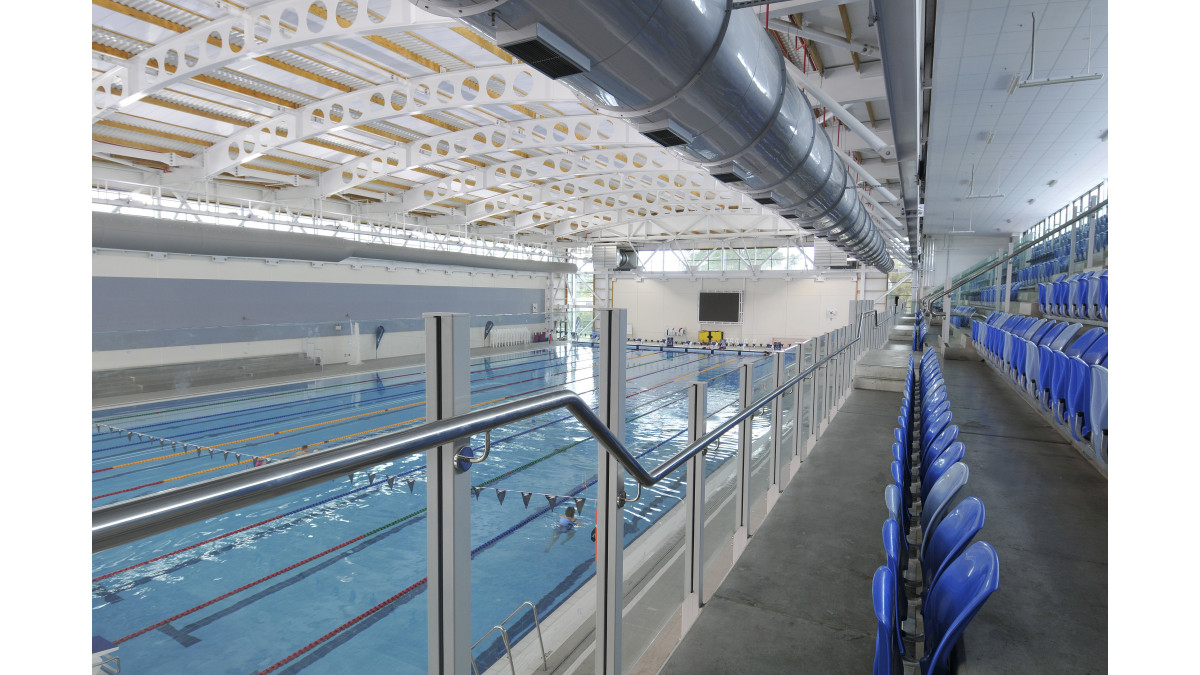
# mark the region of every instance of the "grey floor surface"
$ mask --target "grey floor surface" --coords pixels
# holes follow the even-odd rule
[[[869,673],[872,666],[875,624],[870,599],[870,578],[884,560],[880,530],[887,515],[882,492],[889,480],[890,445],[901,396],[895,393],[855,390],[688,634],[667,661],[661,673]],[[1107,673],[1108,592],[1107,481],[982,362],[950,361],[942,363],[948,394],[971,476],[959,498],[975,495],[985,502],[987,523],[978,537],[996,547],[1001,563],[1000,587],[976,616],[964,634],[964,673]]]

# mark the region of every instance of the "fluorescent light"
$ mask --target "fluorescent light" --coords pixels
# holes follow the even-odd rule
[[[1102,78],[1103,74],[1098,73],[1094,74],[1081,76],[1070,76],[1066,78],[1048,79],[1033,81],[1028,81],[1018,84],[1020,88],[1057,84],[1076,82],[1097,80]]]
[[[1007,92],[1009,95],[1013,94],[1015,90],[1018,86],[1020,84],[1020,80],[1018,76],[1014,75],[1010,83],[1007,88]]]

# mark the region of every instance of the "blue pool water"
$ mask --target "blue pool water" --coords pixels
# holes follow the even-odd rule
[[[93,632],[118,643],[123,667],[132,672],[363,672],[422,673],[426,671],[426,542],[424,457],[419,455],[338,480],[93,556]],[[93,503],[97,506],[252,468],[256,456],[280,459],[418,425],[424,416],[424,368],[414,367],[99,411],[93,417]],[[597,446],[570,414],[562,411],[494,430],[492,456],[472,469],[472,642],[527,600],[535,602],[543,622],[553,621],[553,610],[594,575],[593,546],[589,536],[594,517]],[[738,365],[755,359],[756,395],[768,388],[769,359],[718,354],[630,351],[628,358],[626,444],[651,468],[686,445],[686,385],[695,378],[708,381],[711,420],[726,418],[736,410]],[[472,405],[480,407],[544,390],[569,388],[595,406],[595,348],[561,345],[471,361]],[[624,508],[627,546],[681,499],[680,472]],[[585,499],[576,536],[554,535],[556,518],[579,498]],[[482,669],[503,655],[503,645],[495,634],[473,651]],[[734,451],[735,442],[710,453],[709,470]],[[513,629],[518,637],[529,625],[518,621]],[[769,422],[756,417],[756,430]]]

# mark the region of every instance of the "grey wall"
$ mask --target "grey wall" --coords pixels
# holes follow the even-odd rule
[[[383,319],[410,318],[419,320],[423,312],[467,312],[482,323],[487,315],[517,314],[513,321],[499,320],[497,324],[544,322],[545,290],[533,289],[227,280],[113,277],[92,277],[93,350],[142,348],[186,344],[207,344],[246,340],[335,334],[330,326],[312,327],[316,323],[326,323],[351,319],[383,324],[390,330],[405,330],[410,322],[388,322]],[[262,324],[291,324],[266,328]]]

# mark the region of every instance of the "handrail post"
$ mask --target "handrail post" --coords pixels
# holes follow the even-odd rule
[[[687,462],[685,493],[687,526],[686,533],[686,553],[684,600],[682,610],[682,634],[686,634],[698,617],[703,601],[704,544],[705,462],[707,449],[691,457]],[[691,445],[705,434],[707,415],[707,383],[703,381],[694,381],[689,384],[688,411],[688,440]]]
[[[621,674],[621,618],[623,603],[622,581],[623,577],[623,513],[618,503],[618,493],[623,490],[625,471],[603,443],[598,443],[596,591],[597,595],[595,669],[596,675],[617,675]],[[625,346],[627,309],[595,309],[600,339],[599,380],[598,387],[599,417],[617,439],[624,441],[626,351]]]
[[[768,491],[767,498],[767,505],[768,511],[773,507],[779,493],[783,491],[782,470],[782,462],[783,458],[782,447],[782,421],[784,396],[779,396],[772,403],[772,412],[771,431],[772,435],[771,458],[771,487]],[[776,389],[785,381],[783,353],[777,351],[772,354],[774,372],[772,390]]]
[[[1008,313],[1010,309],[1011,288],[1014,263],[1014,244],[1010,241],[1008,248],[1008,260],[1006,264],[1007,268],[1007,280],[1004,286],[1003,312]]]
[[[428,656],[429,672],[465,675],[471,670],[470,627],[470,476],[468,471],[458,471],[455,454],[465,443],[453,442],[427,450],[427,488]],[[430,423],[470,412],[469,360],[469,315],[454,313],[426,313],[426,417]]]
[[[800,463],[799,456],[803,441],[801,434],[802,430],[801,424],[802,418],[801,410],[802,402],[803,380],[799,380],[793,387],[792,426],[793,432],[791,442],[784,452],[788,459],[789,477],[794,477]],[[796,374],[800,373],[803,369],[803,344],[797,344],[792,347],[796,353]]]
[[[739,427],[736,469],[735,498],[737,506],[737,517],[733,543],[733,559],[737,560],[744,550],[751,535],[750,518],[751,493],[750,487],[753,422],[752,416],[744,420]],[[739,368],[739,409],[745,409],[753,400],[753,363],[742,363]]]
[[[796,452],[798,460],[793,464],[793,475],[797,471],[806,456],[809,445],[809,437],[811,429],[811,414],[809,428],[805,428],[803,424],[805,406],[804,391],[805,382],[812,376],[802,378],[797,385],[796,416],[795,426],[797,430],[798,442]],[[806,354],[811,350],[812,340],[810,339],[801,344],[798,353],[798,372],[804,372],[806,361]]]

